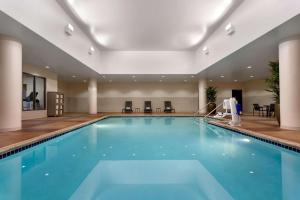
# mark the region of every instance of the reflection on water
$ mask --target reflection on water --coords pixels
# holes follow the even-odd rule
[[[172,125],[172,122],[174,118],[165,118],[164,122],[165,120],[165,125]]]
[[[176,118],[164,117],[154,118],[146,117],[142,119],[133,117],[131,118],[110,118],[68,134],[4,159],[0,161],[0,199],[115,199],[169,199],[173,200],[180,199],[233,199],[258,200],[270,199],[274,200],[285,199],[289,200],[300,199],[300,158],[299,154],[241,135],[213,126],[200,123],[194,123],[192,118]]]
[[[195,160],[145,160],[133,161],[124,160],[122,161],[102,161],[97,164],[73,194],[70,199],[74,200],[89,199],[139,199],[142,195],[144,199],[192,199],[190,200],[197,199],[218,199],[229,200],[233,199],[228,193],[209,172],[203,167],[199,161]],[[146,190],[147,196],[142,194],[146,191],[140,192],[140,189]]]
[[[146,117],[145,116],[144,121],[146,125],[151,125],[152,121],[152,118]]]
[[[131,125],[133,120],[132,119],[131,117],[128,117],[123,119],[124,120],[126,125]]]

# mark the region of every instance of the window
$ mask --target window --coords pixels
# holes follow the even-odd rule
[[[44,77],[40,77],[32,75],[27,73],[23,73],[23,84],[22,89],[23,109],[24,111],[33,110],[44,110],[45,108],[45,104],[46,80]]]

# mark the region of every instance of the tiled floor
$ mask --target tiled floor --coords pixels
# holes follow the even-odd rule
[[[115,113],[106,113],[104,114],[95,116],[84,114],[68,114],[63,117],[57,118],[49,118],[23,121],[23,129],[19,131],[0,133],[0,148],[15,144],[20,142],[38,137],[57,130],[64,129],[93,120],[97,119],[104,115],[125,115],[127,114]],[[260,133],[261,134],[296,143],[300,146],[300,131],[293,131],[280,129],[275,119],[276,118],[269,118],[246,115],[242,117],[242,124],[241,128]],[[189,116],[194,115],[191,113],[177,113],[172,115]],[[165,115],[167,114],[161,113],[155,113],[151,115]],[[134,114],[128,114],[131,115],[145,115],[142,113],[136,113]]]
[[[70,114],[63,117],[57,117],[40,119],[30,120],[26,120],[22,122],[22,130],[9,132],[4,132],[0,133],[0,148],[3,147],[16,143],[46,134],[55,131],[76,125],[82,123],[101,117],[101,115],[94,116],[90,115],[82,114]]]
[[[253,131],[270,136],[276,137],[282,139],[288,140],[299,143],[300,145],[300,131],[296,131],[281,129],[280,128],[275,118],[258,117],[254,117],[252,115],[248,116],[243,116],[242,119],[242,128]]]

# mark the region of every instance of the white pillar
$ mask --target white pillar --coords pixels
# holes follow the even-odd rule
[[[88,87],[88,91],[89,97],[88,96],[89,102],[89,114],[97,114],[97,79],[93,78],[92,77],[89,81]]]
[[[199,106],[200,114],[205,114],[207,112],[207,108],[206,103],[207,105],[207,100],[206,93],[207,83],[206,79],[200,79],[198,82],[198,96],[199,104],[198,104]]]
[[[288,129],[300,130],[300,36],[294,37],[280,43],[279,48],[279,60],[280,82],[280,105],[281,127]]]
[[[21,129],[22,123],[22,45],[17,41],[8,37],[0,35],[0,96],[0,132],[8,131],[12,131]]]

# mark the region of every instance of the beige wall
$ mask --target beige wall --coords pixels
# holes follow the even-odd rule
[[[274,102],[272,94],[270,92],[266,91],[267,87],[264,80],[256,80],[252,81],[249,81],[243,84],[243,91],[244,112],[252,112],[254,102],[255,103],[257,103],[261,105],[269,105],[269,104]]]
[[[216,104],[218,105],[223,103],[223,100],[228,98],[232,97],[232,90],[235,89],[243,89],[243,87],[241,83],[232,83],[214,82],[209,82],[208,85],[210,86],[217,87],[217,97]]]
[[[120,112],[124,106],[124,102],[127,100],[133,101],[133,106],[134,108],[138,107],[143,109],[144,101],[151,100],[153,109],[158,107],[163,108],[163,102],[166,100],[171,100],[174,108],[179,112],[192,112],[198,109],[198,100],[197,83],[190,84],[178,83],[112,83],[110,84],[98,84],[98,112]],[[66,99],[66,103],[65,107],[67,112],[88,112],[88,107],[87,103],[88,99],[87,84],[83,83],[75,83],[69,84],[59,81],[59,90],[65,93]]]
[[[22,71],[33,75],[44,77],[46,78],[46,93],[52,91],[50,92],[55,92],[59,89],[58,88],[57,74],[56,74],[45,68],[40,67],[36,67],[31,65],[24,64],[23,67]],[[36,111],[23,111],[22,114],[22,120],[33,119],[47,117],[47,110],[38,110]]]
[[[265,85],[265,81],[263,80],[254,80],[252,81],[232,83],[210,82],[209,83],[210,86],[216,86],[218,91],[217,96],[217,104],[218,106],[221,102],[222,104],[223,99],[230,98],[232,95],[232,90],[234,89],[238,89],[242,90],[243,94],[243,109],[244,113],[248,113],[252,112],[253,104],[257,103],[261,105],[267,105],[271,103],[273,103],[272,95],[271,93],[266,91],[267,86]]]
[[[126,100],[133,100],[133,107],[139,107],[143,110],[143,102],[146,100],[151,100],[153,109],[158,107],[163,108],[163,102],[166,100],[171,100],[173,105],[176,109],[177,112],[195,112],[198,108],[198,89],[197,83],[118,83],[113,83],[99,84],[98,82],[98,112],[120,112],[123,107]],[[224,99],[232,97],[232,89],[241,89],[243,92],[244,113],[252,112],[252,103],[258,103],[262,105],[269,104],[273,102],[271,94],[265,90],[266,86],[264,80],[255,80],[241,83],[232,83],[210,82],[207,85],[217,87],[218,91],[217,98],[217,104],[222,103]],[[66,101],[65,108],[67,112],[88,112],[88,83],[68,83],[60,81],[58,83],[59,91],[65,93]]]

